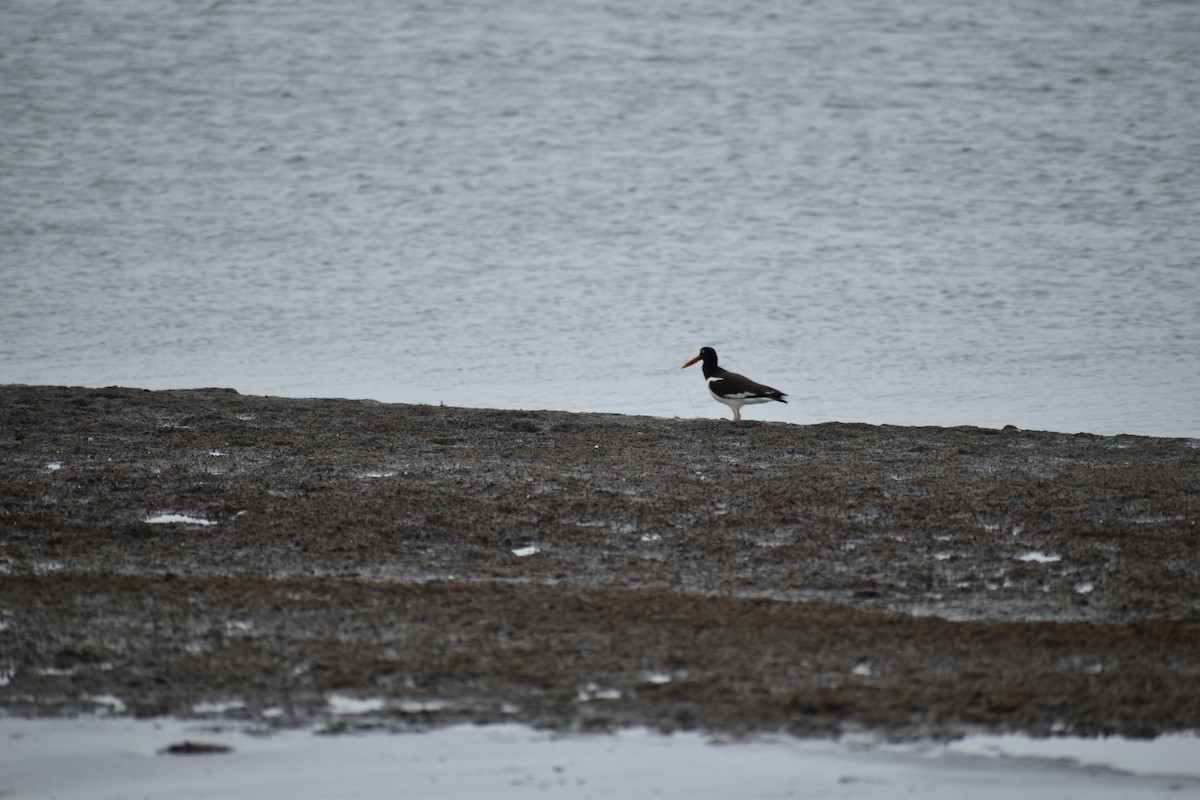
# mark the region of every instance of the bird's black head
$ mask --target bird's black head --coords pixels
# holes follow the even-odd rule
[[[703,361],[704,369],[706,374],[717,366],[717,353],[712,347],[702,347],[698,355],[683,365],[682,368],[686,368],[694,364],[699,361]]]

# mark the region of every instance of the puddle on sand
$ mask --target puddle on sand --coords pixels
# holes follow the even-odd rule
[[[230,700],[232,701],[200,702],[193,704],[192,709],[192,713],[200,715],[212,715],[217,716],[227,714],[233,711],[240,711],[246,708],[246,703],[239,700]]]
[[[1041,551],[1027,551],[1019,554],[1014,557],[1017,560],[1025,562],[1042,563],[1053,563],[1061,561],[1061,556],[1054,554],[1048,554]]]
[[[450,707],[450,703],[442,700],[422,700],[404,699],[397,701],[392,701],[379,697],[360,698],[333,692],[326,697],[329,710],[334,716],[353,716],[383,713],[396,713],[412,715],[432,713]]]
[[[214,521],[183,514],[167,512],[152,516],[145,519],[145,522],[152,524],[181,524],[203,526],[210,526],[218,524]]]
[[[371,713],[382,711],[387,703],[381,698],[359,698],[335,693],[328,696],[327,701],[330,711],[336,715],[355,715]]]

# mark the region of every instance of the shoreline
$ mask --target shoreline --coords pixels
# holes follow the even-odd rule
[[[218,389],[164,391],[3,386],[0,395],[0,675],[0,711],[45,717],[92,712],[105,697],[133,716],[199,716],[197,706],[275,726],[328,721],[330,696],[384,699],[379,710],[355,717],[354,725],[402,728],[459,722],[518,722],[561,730],[696,729],[737,735],[778,731],[817,736],[865,729],[898,738],[955,736],[967,730],[1142,736],[1200,728],[1200,529],[1200,444],[1197,440],[963,428],[906,428],[849,423],[794,424],[394,405],[366,401],[256,397]]]

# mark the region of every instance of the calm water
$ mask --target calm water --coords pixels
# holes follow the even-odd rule
[[[1200,738],[1184,734],[1149,740],[969,735],[954,742],[886,743],[866,733],[851,734],[834,741],[775,736],[721,741],[693,731],[663,735],[641,728],[610,734],[554,733],[515,725],[460,725],[398,734],[369,726],[380,714],[332,708],[333,716],[356,728],[354,734],[330,736],[308,728],[277,730],[249,721],[112,718],[101,714],[73,719],[0,719],[6,757],[7,798],[151,797],[168,800],[222,797],[285,800],[338,797],[477,798],[512,800],[546,796],[558,798],[757,798],[830,797],[845,800],[894,800],[898,798],[997,800],[1194,800],[1200,790]],[[236,752],[200,758],[161,757],[164,746],[185,741],[225,744]],[[391,704],[382,698],[357,703]]]
[[[198,2],[5,0],[0,18],[0,382],[171,387],[221,385],[261,394],[368,397],[388,401],[721,417],[697,370],[678,369],[702,344],[717,347],[726,365],[790,393],[791,404],[748,408],[749,419],[998,426],[1200,437],[1200,4],[1171,0],[1028,0],[982,4],[849,0],[647,3],[643,0],[464,2],[205,0]]]

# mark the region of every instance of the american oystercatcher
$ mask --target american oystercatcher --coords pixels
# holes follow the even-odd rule
[[[707,382],[708,388],[714,399],[728,406],[733,410],[735,422],[741,420],[740,408],[744,405],[762,403],[772,400],[785,403],[786,395],[778,390],[755,382],[742,375],[730,372],[718,366],[718,357],[716,351],[709,347],[703,347],[696,357],[684,364],[682,368],[687,368],[699,361],[703,361],[703,374]]]

